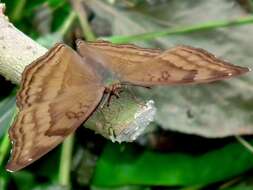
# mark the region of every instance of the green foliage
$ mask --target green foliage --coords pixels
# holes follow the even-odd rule
[[[170,186],[203,186],[212,183],[218,182],[236,176],[241,173],[250,169],[253,168],[252,152],[247,151],[240,143],[232,143],[216,150],[210,151],[207,153],[195,156],[189,154],[177,153],[161,153],[148,150],[139,150],[133,145],[119,145],[108,143],[97,164],[96,171],[92,183],[96,186],[122,186],[130,184],[135,185],[147,185]],[[113,180],[111,180],[111,176],[113,176]]]
[[[0,101],[0,127],[1,125],[0,132],[0,138],[2,138],[8,128],[8,126],[10,122],[15,109],[15,97],[16,91],[15,91],[10,94],[10,95],[6,97],[1,100]]]

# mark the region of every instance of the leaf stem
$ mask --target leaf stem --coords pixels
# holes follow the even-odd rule
[[[60,160],[59,175],[59,184],[63,186],[65,186],[69,188],[71,187],[70,176],[71,165],[72,159],[72,153],[74,141],[74,137],[73,135],[69,135],[71,136],[67,137],[62,146],[61,156]]]
[[[10,142],[8,132],[6,132],[4,136],[0,145],[0,166],[2,166],[5,158],[6,156],[7,154],[8,156],[8,152],[10,148]],[[14,110],[13,108],[12,114],[13,112],[12,117],[9,122],[9,125],[12,125],[15,119],[17,112],[16,106]]]
[[[28,0],[20,0],[16,1],[17,3],[11,14],[11,18],[15,21],[16,21],[20,20],[22,16],[23,10],[27,1]]]
[[[10,145],[8,133],[7,132],[4,136],[0,145],[0,166],[4,165],[3,164],[3,162],[5,158],[8,153]]]
[[[76,18],[77,18],[77,14],[73,11],[71,11],[68,16],[64,23],[63,24],[58,31],[63,37],[64,35],[65,34],[66,34],[69,29]]]
[[[81,1],[79,0],[71,0],[72,5],[74,9],[77,13],[81,27],[85,37],[86,37],[86,40],[90,41],[94,41],[96,38],[95,34],[93,33],[91,28],[88,22],[87,15],[84,7]]]
[[[174,28],[175,29],[168,28],[164,30],[161,31],[151,32],[141,34],[126,36],[114,36],[106,38],[103,38],[114,43],[126,43],[135,41],[139,41],[150,40],[159,37],[161,37],[169,35],[177,35],[195,32],[215,29],[225,27],[237,26],[245,24],[253,23],[253,16],[248,16],[246,17],[238,18],[234,20],[224,21],[212,21],[204,23],[191,26]]]
[[[246,149],[252,153],[253,153],[253,146],[243,138],[240,136],[236,135],[235,137],[237,141],[241,143]]]

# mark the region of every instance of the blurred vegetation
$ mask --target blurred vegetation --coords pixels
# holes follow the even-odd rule
[[[249,143],[238,137],[240,142],[230,135],[237,135],[241,131],[249,131],[248,134],[252,134],[253,122],[253,97],[252,92],[253,76],[248,76],[217,84],[202,85],[191,87],[156,88],[152,90],[135,89],[137,94],[144,99],[154,99],[158,108],[157,118],[148,131],[135,142],[130,144],[114,144],[91,131],[82,127],[61,146],[52,151],[38,161],[19,172],[11,173],[5,171],[4,167],[8,159],[10,148],[7,134],[7,130],[15,113],[15,101],[16,87],[0,76],[0,154],[0,189],[36,190],[45,189],[49,190],[81,189],[104,190],[110,189],[123,190],[160,190],[179,189],[183,190],[212,189],[246,190],[253,189],[253,156],[250,145],[253,141],[250,135],[246,139]],[[84,0],[76,7],[74,0],[2,0],[6,5],[6,14],[14,25],[27,35],[46,47],[51,47],[55,42],[64,41],[73,47],[75,39],[80,38],[92,41],[96,38],[101,38],[109,40],[115,43],[134,43],[147,47],[168,48],[178,44],[185,44],[204,48],[236,64],[252,67],[253,37],[253,0],[211,0],[207,1],[195,0]],[[216,139],[205,138],[197,135],[208,137],[224,137]]]

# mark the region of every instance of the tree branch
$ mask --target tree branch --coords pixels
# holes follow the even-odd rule
[[[154,118],[155,110],[153,103],[153,101],[148,101],[147,104],[140,104],[135,101],[126,89],[119,99],[114,98],[109,107],[105,106],[101,109],[98,109],[84,125],[107,138],[110,138],[111,140],[120,142],[125,141],[133,141]],[[27,36],[12,25],[4,14],[4,4],[0,4],[0,74],[9,80],[16,84],[20,84],[22,73],[25,67],[33,61],[47,52],[47,49],[43,47]]]
[[[11,81],[16,84],[19,84],[21,80],[21,75],[26,65],[30,64],[34,60],[44,54],[48,50],[41,46],[17,29],[9,22],[7,17],[3,13],[4,9],[4,5],[0,4],[0,42],[0,74],[4,76],[7,79]]]

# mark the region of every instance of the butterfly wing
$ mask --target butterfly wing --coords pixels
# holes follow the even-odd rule
[[[102,97],[104,89],[100,82],[100,78],[96,74],[88,65],[83,62],[81,57],[70,48],[63,44],[58,44],[45,55],[40,58],[26,68],[22,76],[21,88],[17,96],[17,104],[20,110],[14,123],[9,130],[9,135],[12,142],[12,156],[6,168],[11,171],[16,171],[32,163],[51,150],[60,143],[89,117],[100,101]]]
[[[189,83],[193,84],[198,83],[205,83],[228,78],[245,73],[250,70],[247,68],[241,67],[230,64],[217,58],[213,55],[202,49],[185,46],[180,46],[164,51],[141,48],[133,45],[114,45],[108,42],[100,41],[102,42],[86,43],[82,41],[78,41],[77,43],[79,55],[85,56],[89,52],[93,52],[98,61],[114,72],[123,82],[129,82],[136,85],[146,86],[161,85],[166,85],[185,84]]]

